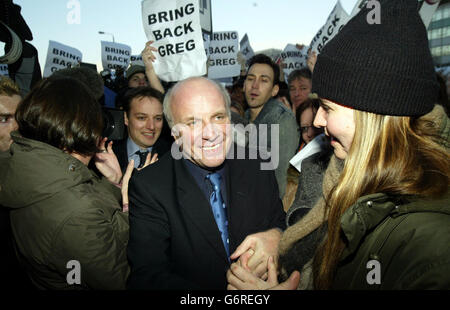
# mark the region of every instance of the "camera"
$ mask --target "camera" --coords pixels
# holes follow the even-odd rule
[[[109,141],[110,140],[122,140],[125,136],[124,112],[125,111],[113,108],[106,107],[102,107],[103,120],[104,122],[103,137],[107,137]]]

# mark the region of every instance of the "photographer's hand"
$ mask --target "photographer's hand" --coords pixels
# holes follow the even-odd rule
[[[128,184],[134,169],[134,160],[130,160],[128,164],[127,168],[123,176],[121,190],[122,196],[122,200],[123,212],[127,212],[128,210],[129,205],[128,192]],[[141,168],[137,168],[137,170],[141,170],[147,166],[154,163],[159,160],[158,159],[158,155],[159,154],[155,153],[152,158],[150,152],[147,156],[144,166]]]
[[[100,142],[99,148],[102,152],[96,154],[94,158],[96,167],[103,175],[107,180],[114,184],[119,185],[122,178],[122,174],[120,166],[116,156],[113,151],[112,147],[113,141],[110,142],[106,148],[105,145],[107,138],[103,138]]]

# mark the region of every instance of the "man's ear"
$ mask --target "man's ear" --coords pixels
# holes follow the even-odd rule
[[[279,91],[279,85],[274,85],[272,91],[272,97],[278,96],[277,95]]]
[[[173,132],[175,131],[171,131],[171,135],[174,139],[176,143],[178,141],[176,140],[180,137],[178,136]]]
[[[128,121],[127,112],[124,112],[124,123],[127,127],[128,125]]]
[[[171,129],[171,135],[174,139],[177,144],[180,144],[180,141],[179,141],[182,135],[181,136],[180,124],[175,124]]]

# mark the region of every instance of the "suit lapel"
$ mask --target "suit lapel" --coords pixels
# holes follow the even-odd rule
[[[173,141],[171,141],[167,139],[161,135],[155,143],[152,149],[152,158],[155,153],[158,153],[158,158],[161,158],[166,152],[170,151],[172,144]]]
[[[163,155],[160,149],[162,147],[160,146],[162,142],[161,141],[161,137],[159,137],[157,141],[155,143],[152,148],[151,155],[152,158],[155,153],[158,153],[158,158],[159,158]]]
[[[122,171],[124,173],[127,167],[128,163],[127,144],[127,138],[123,138],[125,139],[118,141],[114,141],[113,146],[113,150],[116,156]]]
[[[181,160],[174,160],[174,170],[176,175],[177,191],[178,201],[182,211],[185,215],[197,228],[202,234],[210,245],[215,249],[220,256],[228,262],[227,256],[221,237],[211,210],[211,206],[198,186],[194,178],[190,174],[187,169],[183,164]]]

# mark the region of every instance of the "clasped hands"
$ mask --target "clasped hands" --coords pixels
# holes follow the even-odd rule
[[[278,283],[277,276],[277,256],[278,246],[281,236],[281,232],[276,229],[271,229],[267,231],[254,234],[247,236],[230,257],[232,260],[239,259],[231,265],[226,275],[228,283],[227,290],[264,290],[268,289],[279,290],[295,290],[298,286],[300,279],[300,275],[298,271],[294,271],[288,279],[282,283]]]

